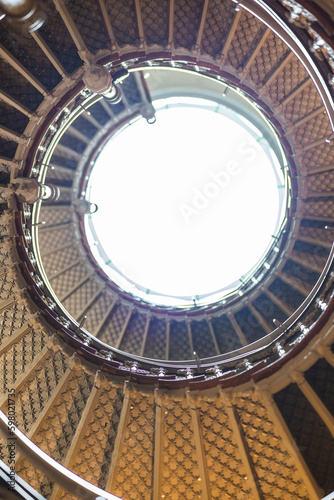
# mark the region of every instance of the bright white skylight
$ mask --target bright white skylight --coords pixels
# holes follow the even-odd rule
[[[190,304],[193,296],[208,302],[208,295],[216,300],[240,285],[240,279],[246,279],[254,270],[273,243],[272,235],[277,233],[284,216],[285,191],[278,163],[267,143],[260,132],[244,123],[231,111],[208,101],[182,98],[182,102],[177,106],[161,102],[157,105],[156,124],[150,125],[142,118],[128,126],[110,140],[99,155],[91,175],[87,191],[87,198],[98,205],[99,210],[86,221],[87,236],[94,255],[100,265],[115,283],[125,290],[154,303],[169,305]]]

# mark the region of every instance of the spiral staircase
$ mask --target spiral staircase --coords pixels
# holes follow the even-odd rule
[[[333,177],[334,9],[330,2],[242,0],[121,0],[77,1],[46,0],[42,6],[47,19],[37,31],[21,31],[6,18],[0,21],[0,345],[1,410],[0,471],[14,463],[16,491],[0,489],[3,498],[90,499],[253,499],[322,499],[334,491],[334,431],[333,232],[334,228]],[[76,210],[91,168],[106,140],[132,118],[145,115],[153,100],[143,74],[153,68],[180,68],[238,89],[255,103],[276,131],[289,164],[290,200],[285,225],[266,264],[230,298],[208,306],[192,304],[182,308],[156,306],[125,291],[110,281],[94,260],[85,236],[83,215]],[[114,76],[118,70],[127,70],[128,76],[118,86],[122,95],[120,102],[112,102],[83,83],[89,67],[104,66]],[[17,189],[17,179],[33,179],[58,187],[60,198],[30,204],[20,201]],[[16,424],[14,462],[8,443],[12,438],[6,416]]]

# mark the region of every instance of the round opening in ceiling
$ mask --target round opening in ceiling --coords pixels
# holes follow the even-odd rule
[[[285,219],[287,203],[287,179],[284,173],[284,156],[277,141],[273,147],[274,132],[265,134],[250,121],[231,107],[210,100],[191,97],[171,97],[152,101],[156,111],[156,122],[150,125],[142,118],[133,120],[111,137],[97,158],[86,188],[86,198],[100,208],[95,214],[86,216],[85,222],[87,238],[96,261],[113,282],[128,293],[153,304],[178,307],[195,306],[217,302],[234,293],[242,294],[242,286],[249,280],[258,281],[254,276],[259,267],[269,268],[268,253],[278,251],[274,241],[280,233]]]

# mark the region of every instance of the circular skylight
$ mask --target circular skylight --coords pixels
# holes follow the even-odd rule
[[[258,129],[243,117],[230,109],[216,103],[201,99],[174,98],[155,102],[156,122],[150,125],[143,119],[133,121],[111,138],[98,156],[87,186],[87,198],[98,205],[98,212],[87,217],[86,224],[87,237],[97,262],[114,282],[124,290],[154,304],[178,306],[214,302],[238,289],[241,284],[251,277],[274,243],[273,237],[279,232],[285,213],[286,191],[279,163],[269,144]]]

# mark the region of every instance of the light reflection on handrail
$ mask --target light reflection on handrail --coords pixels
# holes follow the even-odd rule
[[[274,13],[270,7],[262,0],[242,0],[239,5],[260,19],[276,33],[280,36],[301,61],[307,70],[316,86],[326,108],[331,123],[334,123],[334,107],[332,98],[323,77],[303,45],[292,31],[287,32],[286,25],[278,15]],[[234,361],[248,357],[263,351],[274,342],[288,337],[288,330],[298,323],[302,315],[312,305],[329,274],[333,261],[333,246],[325,266],[317,282],[310,293],[305,300],[291,316],[281,325],[263,338],[238,350],[210,358],[202,359],[202,367],[220,364],[228,364]],[[182,365],[196,368],[195,360],[173,361],[158,360],[140,357],[113,349],[91,336],[91,345],[99,349],[109,349],[117,355],[140,362],[143,365],[156,367],[157,365],[166,368],[172,368]],[[33,234],[37,235],[37,230],[33,227]],[[71,318],[72,323],[76,326],[76,322]],[[140,68],[140,63],[136,68]]]
[[[108,493],[78,476],[54,460],[31,441],[9,421],[5,414],[0,409],[0,432],[7,438],[14,442],[18,452],[25,456],[26,459],[61,487],[73,494],[77,496],[82,500],[96,500],[96,497],[100,497],[106,500],[121,500],[120,498]]]

